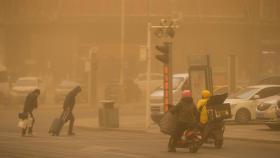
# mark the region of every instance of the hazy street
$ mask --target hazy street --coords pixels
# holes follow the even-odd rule
[[[112,158],[137,157],[135,158],[148,157],[152,158],[157,157],[182,157],[191,157],[224,158],[222,157],[231,158],[229,157],[236,158],[241,157],[248,158],[252,157],[257,158],[261,158],[266,157],[270,158],[279,157],[280,145],[278,144],[259,143],[242,141],[226,140],[224,148],[220,150],[215,149],[212,145],[205,146],[199,150],[197,154],[192,154],[187,151],[189,150],[180,149],[175,153],[167,153],[167,144],[168,136],[161,134],[154,134],[138,132],[126,132],[91,130],[75,129],[76,136],[67,136],[65,131],[66,127],[65,126],[60,137],[51,137],[47,132],[52,120],[59,112],[59,107],[51,107],[49,108],[43,107],[34,112],[36,120],[34,137],[21,137],[18,129],[16,125],[17,121],[17,114],[18,108],[1,109],[0,130],[0,157],[3,158],[38,158],[55,158],[53,157],[62,158],[60,157],[70,158],[97,157]],[[85,107],[76,108],[76,118],[81,117],[88,117],[95,111],[85,105]]]

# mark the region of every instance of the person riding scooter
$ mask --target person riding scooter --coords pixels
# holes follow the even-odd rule
[[[207,102],[209,98],[211,95],[210,91],[207,90],[203,90],[201,93],[201,97],[202,97],[199,101],[198,99],[197,108],[200,115],[199,118],[200,125],[202,128],[205,127],[208,121],[208,117],[206,105],[207,105]]]
[[[176,147],[177,143],[181,138],[183,134],[186,129],[191,129],[195,128],[197,123],[197,119],[198,113],[196,108],[193,102],[193,100],[191,92],[189,90],[185,90],[182,92],[182,96],[180,101],[177,105],[170,109],[170,112],[174,114],[177,118],[178,120],[174,134],[172,134],[169,140],[168,149],[169,152],[176,152]]]
[[[214,141],[215,147],[217,148],[221,148],[223,144],[223,136],[225,128],[223,120],[227,118],[231,117],[230,107],[231,106],[227,104],[223,104],[223,103],[227,96],[227,94],[218,95],[212,96],[210,98],[210,92],[204,91],[202,93],[202,97],[205,98],[207,97],[207,100],[203,99],[198,102],[198,107],[200,114],[200,126],[203,139],[202,138],[201,145],[206,142],[210,143],[209,139]],[[219,113],[222,112],[219,110],[223,110],[223,114]],[[228,114],[224,114],[224,112],[226,113]]]
[[[206,136],[205,137],[205,133],[204,135],[205,128],[208,122],[208,118],[207,107],[206,107],[208,100],[211,95],[210,91],[206,90],[203,90],[201,93],[201,99],[199,99],[197,105],[197,109],[199,113],[199,126],[203,137],[203,141],[204,140]]]

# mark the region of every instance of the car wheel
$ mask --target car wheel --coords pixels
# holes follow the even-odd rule
[[[251,116],[250,112],[246,109],[242,109],[238,110],[236,114],[235,119],[237,122],[245,123],[249,121],[250,121],[251,117]]]

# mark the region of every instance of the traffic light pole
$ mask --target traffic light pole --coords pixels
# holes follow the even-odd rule
[[[173,28],[171,29],[178,28],[178,25],[172,25],[167,26],[167,25],[154,26],[150,23],[148,23],[147,36],[147,76],[146,81],[147,79],[146,90],[146,119],[145,124],[146,128],[148,128],[150,124],[151,109],[150,106],[150,97],[151,87],[150,83],[151,77],[150,79],[151,67],[151,33],[152,29],[168,29]],[[169,104],[173,104],[172,99],[173,97],[172,88],[172,42],[166,42],[168,49],[168,57],[166,58],[170,59],[170,63],[168,64],[164,64],[164,66],[163,70],[165,75],[164,80],[164,106],[164,111],[167,111],[168,109]],[[174,34],[174,32],[168,35],[173,37],[170,38],[173,38]]]
[[[164,99],[163,97],[164,103],[164,111],[167,112],[169,108],[170,107],[168,106],[173,104],[173,97],[172,88],[173,90],[172,75],[172,43],[170,42],[167,43],[168,47],[168,59],[169,61],[166,65],[165,63],[163,68],[164,78],[163,82],[164,88]]]

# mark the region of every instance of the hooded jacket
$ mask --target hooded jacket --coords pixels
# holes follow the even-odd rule
[[[200,123],[205,124],[208,122],[208,115],[206,106],[208,99],[209,98],[203,98],[205,99],[200,99],[197,104],[197,108],[200,113]]]
[[[170,110],[173,113],[177,115],[178,121],[185,123],[196,123],[198,119],[198,112],[194,103],[192,97],[183,97],[177,105]]]
[[[36,93],[40,94],[40,90],[38,89],[36,89],[34,90],[27,95],[24,105],[24,110],[22,111],[31,113],[34,109],[38,107],[38,103],[37,99],[39,95],[36,95]]]
[[[76,87],[67,94],[64,101],[63,108],[65,110],[70,110],[71,113],[73,109],[76,101],[75,100],[76,97],[79,92],[81,92],[81,88],[82,87],[78,86]]]

